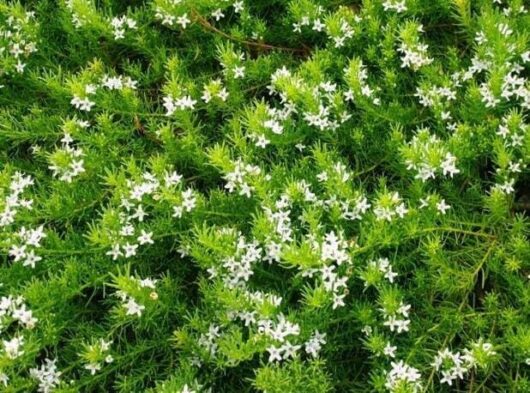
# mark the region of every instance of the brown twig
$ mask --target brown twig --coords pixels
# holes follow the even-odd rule
[[[266,50],[276,50],[283,51],[306,54],[307,55],[309,51],[305,48],[302,49],[298,48],[292,48],[272,45],[264,43],[254,41],[250,41],[238,38],[226,33],[223,31],[218,29],[214,26],[196,10],[192,8],[193,19],[198,23],[207,30],[230,40],[233,41],[250,46],[260,48]]]

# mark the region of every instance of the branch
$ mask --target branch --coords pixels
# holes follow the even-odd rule
[[[232,41],[238,42],[250,46],[260,48],[266,50],[275,50],[291,52],[295,53],[299,53],[307,55],[310,51],[307,49],[293,48],[277,46],[259,42],[253,41],[249,41],[235,37],[226,33],[223,31],[218,29],[214,26],[196,10],[192,8],[192,14],[196,22],[198,23],[207,30],[211,32],[219,35]]]

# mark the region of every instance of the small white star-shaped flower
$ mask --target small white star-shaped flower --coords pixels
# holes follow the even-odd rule
[[[127,258],[136,255],[137,250],[138,246],[137,244],[132,244],[126,243],[126,245],[122,247],[125,253],[124,256]]]
[[[445,200],[443,199],[435,205],[438,211],[442,214],[446,214],[446,211],[450,209],[450,206],[446,204]]]
[[[141,234],[137,239],[140,245],[150,244],[154,244],[154,242],[152,238],[153,234],[152,232],[147,233],[144,229],[143,231],[142,229]]]
[[[186,12],[184,15],[177,17],[176,23],[180,25],[184,29],[186,29],[187,25],[191,23],[191,21],[188,17]]]

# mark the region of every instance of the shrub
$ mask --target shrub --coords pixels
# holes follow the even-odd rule
[[[530,381],[530,315],[529,170],[530,153],[529,14],[524,0],[155,0],[149,1],[39,0],[19,2],[0,0],[0,385],[5,392],[293,392],[529,392]]]

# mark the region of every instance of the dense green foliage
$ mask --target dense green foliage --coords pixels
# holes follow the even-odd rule
[[[0,392],[148,392],[153,393],[230,392],[306,393],[349,392],[530,392],[530,253],[528,212],[530,201],[530,127],[526,121],[530,105],[530,14],[524,0],[41,0],[19,2],[0,0]]]

